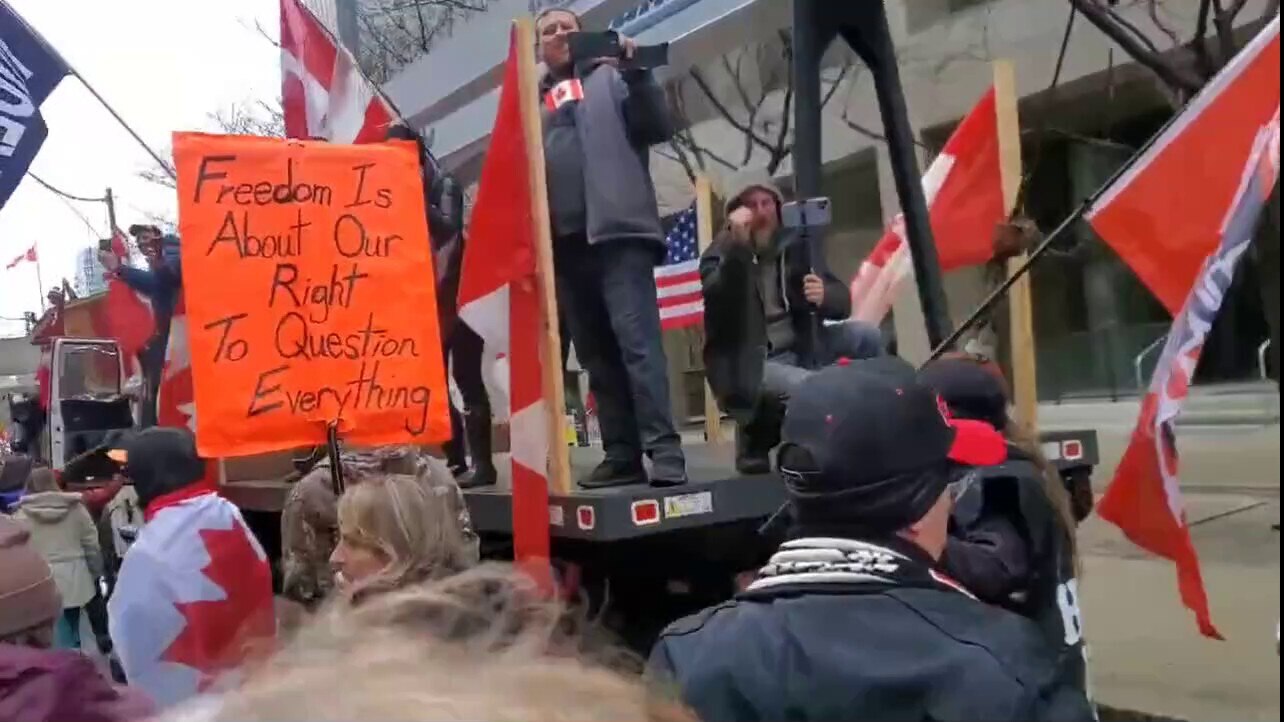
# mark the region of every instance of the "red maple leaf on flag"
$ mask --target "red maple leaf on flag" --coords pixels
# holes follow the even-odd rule
[[[211,560],[200,572],[224,591],[224,599],[189,602],[175,602],[174,606],[185,619],[185,626],[164,653],[162,659],[191,667],[201,672],[200,690],[204,690],[223,672],[234,669],[251,658],[275,637],[275,622],[270,569],[251,543],[249,533],[238,519],[231,529],[201,529],[198,533]]]

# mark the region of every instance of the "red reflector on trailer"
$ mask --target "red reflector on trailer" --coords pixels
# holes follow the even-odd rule
[[[659,501],[652,499],[634,501],[631,506],[631,514],[634,526],[643,526],[655,524],[661,520],[660,508]]]
[[[578,527],[582,530],[589,531],[595,528],[595,511],[592,506],[582,505],[577,507],[576,514]]]
[[[1077,440],[1070,440],[1062,443],[1062,459],[1069,461],[1076,461],[1082,459],[1084,454],[1082,442]]]

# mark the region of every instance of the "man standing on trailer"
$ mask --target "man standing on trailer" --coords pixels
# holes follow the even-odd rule
[[[659,486],[681,485],[686,481],[685,460],[671,414],[667,366],[662,344],[653,268],[663,258],[665,244],[648,165],[648,147],[671,137],[672,129],[663,92],[646,69],[619,68],[635,52],[632,40],[621,39],[621,56],[573,61],[568,36],[581,30],[580,18],[566,9],[541,12],[536,21],[540,54],[548,69],[540,84],[543,136],[558,302],[566,318],[578,358],[589,373],[590,387],[597,402],[606,458],[580,485],[592,488],[644,482],[643,451],[651,458],[651,484]]]

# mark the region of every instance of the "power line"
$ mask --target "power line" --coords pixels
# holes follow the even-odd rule
[[[101,235],[88,218],[76,207],[69,201],[74,200],[84,202],[105,202],[105,198],[85,198],[64,192],[44,181],[28,170],[27,174],[45,188],[55,194],[57,198],[83,222],[93,238],[97,238]]]
[[[105,202],[105,197],[101,197],[93,198],[74,195],[61,190],[37,176],[32,171],[27,171],[27,175],[33,179],[48,190],[67,199],[82,202]]]

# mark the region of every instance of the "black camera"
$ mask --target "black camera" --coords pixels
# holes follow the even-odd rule
[[[623,59],[623,50],[619,34],[613,31],[604,32],[577,32],[568,34],[568,40],[572,62],[576,64],[586,61],[604,58],[620,58],[620,70],[642,70],[668,65],[668,43],[635,47],[633,58]]]

